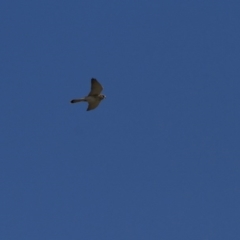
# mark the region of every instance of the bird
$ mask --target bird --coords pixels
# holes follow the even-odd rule
[[[72,101],[69,102],[73,103],[84,102],[88,102],[88,106],[87,111],[89,111],[95,109],[103,99],[107,98],[106,97],[103,93],[102,95],[101,93],[103,89],[102,85],[96,80],[98,79],[92,78],[91,81],[91,89],[90,93],[86,96],[82,98],[70,100]]]

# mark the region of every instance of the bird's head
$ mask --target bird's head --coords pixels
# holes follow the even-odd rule
[[[99,96],[101,100],[105,99],[106,97],[106,95],[100,94]]]

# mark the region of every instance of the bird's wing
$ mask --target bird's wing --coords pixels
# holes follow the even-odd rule
[[[96,79],[92,78],[91,81],[91,90],[88,96],[95,96],[100,94],[103,89],[103,87],[101,85]]]
[[[88,106],[87,111],[93,110],[94,109],[99,105],[100,101],[101,100],[96,100],[96,101],[89,103]]]

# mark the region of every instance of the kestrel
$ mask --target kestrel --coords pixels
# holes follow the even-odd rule
[[[78,99],[75,99],[71,100],[71,103],[83,102],[88,102],[88,106],[87,111],[95,109],[104,98],[106,98],[106,96],[102,94],[101,93],[103,89],[103,88],[99,82],[94,78],[92,78],[91,81],[91,89],[90,93],[86,97]]]

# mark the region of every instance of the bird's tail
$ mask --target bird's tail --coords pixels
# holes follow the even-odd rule
[[[71,103],[76,103],[81,102],[86,100],[83,98],[79,98],[81,99],[75,99],[71,100]]]

